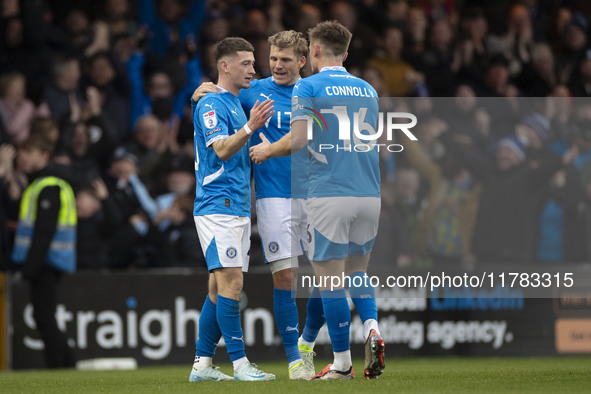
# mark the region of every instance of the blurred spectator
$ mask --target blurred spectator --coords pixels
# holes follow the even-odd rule
[[[587,49],[579,65],[577,70],[573,74],[569,85],[573,95],[577,97],[591,97],[591,49]]]
[[[117,36],[124,35],[134,36],[140,28],[138,22],[133,19],[131,0],[105,0],[102,5],[101,14],[100,12],[103,21],[108,27],[110,42],[113,43],[113,38]]]
[[[206,21],[203,29],[201,34],[202,36],[201,40],[207,44],[216,44],[217,42],[230,35],[230,24],[229,20],[219,15],[216,15]]]
[[[252,9],[247,12],[245,18],[245,22],[243,28],[243,34],[246,39],[249,40],[252,38],[264,38],[266,39],[269,35],[269,23],[266,13],[259,9]]]
[[[455,7],[454,0],[420,0],[419,3],[420,6],[427,15],[434,21],[439,20],[446,18],[451,22],[455,19],[455,14],[456,12]]]
[[[403,35],[402,31],[394,27],[385,29],[384,36],[383,52],[369,60],[368,65],[379,70],[387,86],[390,95],[400,97],[404,97],[412,94],[424,83],[424,75],[414,70],[411,65],[402,59],[403,43]]]
[[[172,63],[163,63],[155,59],[153,63],[148,63],[145,55],[139,52],[135,52],[127,63],[127,71],[131,86],[131,121],[134,126],[139,117],[151,113],[154,99],[167,99],[173,103],[173,112],[177,118],[181,118],[186,107],[189,103],[189,99],[195,88],[201,81],[202,74],[199,60],[194,51],[186,54],[182,52],[180,54],[189,56],[185,64],[181,67]],[[185,73],[186,81],[179,81],[178,73]],[[172,70],[177,76],[174,81]]]
[[[138,174],[143,181],[147,184],[148,189],[152,190],[156,185],[157,180],[153,176],[157,174],[162,161],[163,155],[167,149],[164,126],[160,120],[153,115],[144,115],[137,120],[134,132],[134,140],[126,145],[126,149],[134,154],[137,158]]]
[[[541,261],[562,262],[560,261],[575,262],[587,261],[588,257],[583,237],[581,237],[580,218],[580,206],[585,202],[585,195],[582,187],[579,173],[574,166],[569,166],[556,172],[546,186],[541,195],[543,204],[539,219],[539,231],[537,237],[536,259]]]
[[[527,96],[534,97],[546,97],[551,93],[554,87],[558,82],[554,56],[549,45],[545,43],[539,43],[533,46],[531,57],[531,63],[524,65],[521,74],[516,82],[519,87]]]
[[[119,269],[141,267],[147,264],[145,253],[143,249],[143,240],[148,230],[148,226],[141,218],[143,214],[137,197],[129,181],[130,177],[137,172],[138,159],[134,154],[121,147],[115,150],[110,168],[104,179],[108,192],[121,214],[121,225],[112,229],[111,239],[112,241],[109,250],[109,268]]]
[[[255,66],[256,78],[265,78],[271,75],[271,72],[268,59],[270,55],[270,48],[267,37],[260,37],[249,40],[255,49],[254,55],[255,57]]]
[[[371,67],[366,67],[363,71],[362,78],[369,83],[375,89],[378,94],[378,97],[389,97],[389,92],[381,73],[377,68]]]
[[[531,52],[533,48],[533,43],[534,35],[532,23],[528,8],[522,4],[516,4],[511,7],[509,12],[507,32],[504,37],[505,56],[510,60],[510,73],[514,76],[520,74],[525,66],[529,64],[531,60]]]
[[[13,163],[16,153],[14,146],[8,144],[0,145],[0,270],[4,271],[8,269],[8,263],[12,242],[9,229],[9,205],[10,201],[7,195],[8,180],[12,178],[13,174]]]
[[[483,81],[480,85],[475,86],[477,96],[489,98],[482,101],[483,107],[491,117],[491,123],[490,128],[492,137],[496,140],[503,138],[511,133],[519,115],[520,110],[518,96],[520,92],[515,86],[510,83],[510,79],[507,59],[501,55],[497,55],[490,59],[487,66]]]
[[[297,19],[296,30],[305,34],[307,34],[308,30],[312,28],[322,21],[322,13],[319,8],[315,5],[311,3],[304,3],[300,6]]]
[[[178,156],[171,158],[166,170],[165,191],[154,198],[136,174],[130,176],[129,181],[132,186],[142,208],[151,222],[158,225],[161,232],[171,223],[167,219],[162,217],[171,206],[174,200],[179,196],[192,193],[195,186],[195,178],[193,162],[189,157],[179,154]]]
[[[376,34],[372,29],[358,22],[358,12],[355,7],[351,2],[343,1],[338,1],[330,3],[329,14],[329,19],[338,21],[344,26],[353,34],[348,50],[348,54],[343,65],[351,72],[356,69],[360,70],[371,56],[375,48]]]
[[[585,246],[584,250],[585,254],[583,258],[585,262],[591,260],[591,161],[587,161],[582,168],[580,173],[581,177],[581,182],[585,195],[585,199],[579,210],[580,218],[580,228],[583,230],[579,233],[581,236],[581,243]]]
[[[546,102],[546,107],[545,111],[551,125],[551,136],[550,138],[553,144],[563,141],[564,144],[567,144],[568,139],[574,127],[574,119],[573,115],[574,100],[569,89],[563,85],[556,85],[553,89],[550,96]]]
[[[454,34],[451,25],[447,19],[440,19],[433,22],[430,29],[427,48],[415,59],[414,64],[415,68],[425,75],[431,97],[449,97],[454,86],[455,79],[455,75],[452,69],[454,58]]]
[[[82,8],[72,8],[66,15],[64,21],[64,29],[70,40],[71,45],[79,55],[89,57],[101,51],[106,51],[109,47],[109,30],[107,24],[101,21],[91,22],[87,13]]]
[[[151,230],[148,237],[156,252],[154,257],[155,265],[162,267],[181,267],[206,269],[205,259],[201,250],[197,244],[196,231],[193,219],[193,197],[183,194],[176,197],[169,208],[162,212],[158,217],[155,223],[156,227]],[[163,232],[156,230],[163,220],[169,220],[170,224]]]
[[[73,175],[72,185],[75,191],[80,190],[82,186],[88,183],[88,179],[93,179],[99,177],[101,173],[100,167],[94,156],[89,154],[90,138],[89,132],[86,124],[82,122],[79,122],[73,125],[73,136],[69,153],[69,157],[72,165]]]
[[[286,7],[284,7],[284,2],[281,0],[270,0],[270,3],[267,9],[267,13],[269,17],[268,35],[270,36],[278,32],[286,29],[284,26],[283,15],[286,14]]]
[[[561,6],[554,11],[550,19],[547,34],[547,41],[551,46],[554,53],[561,53],[564,48],[564,37],[566,29],[572,17],[572,11],[567,7]]]
[[[101,94],[101,107],[106,120],[114,127],[114,142],[120,143],[127,139],[130,133],[130,103],[129,105],[131,87],[123,65],[118,62],[110,53],[102,52],[93,56],[88,59],[88,70],[89,84],[97,88]]]
[[[536,259],[543,261],[580,261],[583,256],[578,227],[578,208],[584,197],[580,184],[578,172],[574,166],[568,165],[553,174],[539,194],[540,201],[539,226],[536,237]],[[528,162],[531,167],[539,167],[546,158],[550,135],[550,123],[545,116],[539,113],[533,113],[523,117],[516,127],[515,133],[521,141],[526,141],[528,149]]]
[[[421,7],[414,6],[409,8],[406,20],[405,33],[405,37],[403,57],[414,65],[422,55],[427,45],[427,31],[429,23],[427,16]]]
[[[551,176],[565,164],[571,163],[574,157],[570,150],[563,159],[551,151],[544,152],[545,160],[534,165],[526,160],[526,147],[516,136],[509,136],[499,141],[495,163],[469,149],[454,142],[449,136],[445,135],[446,147],[458,157],[474,178],[483,185],[473,240],[473,250],[479,261],[495,263],[526,263],[534,260],[536,247],[536,226],[539,209],[539,195]]]
[[[385,26],[391,26],[399,28],[400,30],[404,29],[409,8],[409,0],[387,0],[386,4],[385,13],[385,19],[382,25]]]
[[[0,36],[0,71],[19,71],[27,77],[27,88],[33,101],[38,104],[41,98],[44,83],[47,76],[47,66],[55,52],[65,51],[69,49],[67,38],[59,27],[53,23],[53,15],[50,9],[44,1],[24,1],[4,0],[13,5],[2,11],[11,15],[4,15],[0,27],[1,31]]]
[[[96,178],[84,187],[76,194],[76,205],[78,217],[77,245],[78,263],[78,270],[101,270],[109,267],[109,259],[108,255],[113,229],[120,227],[122,223],[121,214],[115,202],[109,195],[107,187],[101,178]]]
[[[561,154],[571,147],[576,147],[578,154],[574,160],[574,164],[577,169],[581,169],[585,163],[591,159],[591,102],[586,99],[577,99],[575,103],[575,108],[573,112],[574,116],[574,125],[572,129],[572,132],[567,141],[563,141],[563,146],[555,146],[557,152]]]
[[[489,59],[486,65],[486,69],[483,78],[482,83],[479,88],[479,96],[488,97],[508,97],[515,94],[512,90],[514,87],[510,83],[509,61],[502,55],[498,55]]]
[[[44,136],[48,140],[50,141],[54,149],[58,146],[60,139],[60,131],[59,127],[57,123],[53,118],[49,117],[37,117],[32,120],[30,132],[31,135],[39,134]]]
[[[390,209],[390,216],[395,218],[400,225],[397,231],[399,243],[396,257],[396,263],[399,268],[404,268],[409,266],[414,262],[416,257],[422,257],[416,255],[415,244],[419,229],[419,218],[422,213],[422,200],[419,196],[420,181],[420,177],[417,171],[411,168],[407,168],[401,167],[396,170],[396,175],[394,185],[394,201],[393,205]]]
[[[575,71],[580,61],[583,57],[587,48],[588,39],[587,36],[589,32],[589,25],[587,20],[581,13],[573,13],[571,19],[565,29],[563,37],[563,51],[559,54],[558,63],[561,76],[567,82]]]
[[[79,89],[79,81],[81,76],[80,63],[76,57],[69,55],[62,54],[56,56],[51,65],[51,82],[45,86],[43,98],[48,105],[53,118],[59,121],[63,116],[68,114],[71,110],[71,102],[76,101],[80,104],[85,102]]]
[[[466,8],[462,11],[459,23],[459,30],[458,41],[455,49],[458,60],[455,61],[453,71],[458,73],[460,79],[466,80],[473,83],[477,83],[482,80],[488,54],[487,49],[487,45],[488,23],[483,10],[478,7],[471,6]]]
[[[18,72],[13,72],[0,75],[0,118],[9,137],[11,142],[17,144],[29,137],[32,119],[36,116],[49,116],[49,109],[46,104],[36,107],[26,96],[26,80],[24,75]]]
[[[166,56],[171,46],[178,43],[183,44],[191,41],[196,42],[197,35],[200,30],[204,15],[204,6],[205,0],[138,0],[138,6],[140,23],[148,26],[148,50],[151,52],[160,56]]]
[[[413,258],[413,247],[410,234],[405,222],[403,221],[407,217],[402,217],[396,205],[396,196],[393,183],[383,182],[381,188],[381,197],[380,230],[377,235],[374,246],[372,250],[372,260],[371,269],[384,270],[390,271],[394,268],[403,268],[408,267],[412,264]]]
[[[102,113],[102,98],[99,90],[93,87],[86,88],[87,106],[82,109],[77,102],[72,102],[72,110],[69,117],[63,121],[60,139],[60,149],[73,153],[76,158],[81,159],[85,156],[95,162],[103,172],[107,167],[113,146],[114,134],[113,129]]]
[[[480,152],[487,154],[493,155],[496,148],[496,140],[491,134],[491,117],[487,111],[482,107],[471,86],[464,84],[459,84],[456,89],[453,105],[442,114],[449,125],[450,130],[454,131],[457,140],[461,136],[468,137],[462,139],[468,144],[470,144]]]
[[[406,158],[422,177],[427,180],[429,185],[425,208],[418,227],[415,245],[415,250],[418,256],[430,257],[437,266],[448,265],[458,268],[462,267],[468,269],[474,265],[474,258],[471,248],[471,244],[481,190],[480,186],[476,185],[465,166],[451,153],[447,152],[438,163],[431,159],[422,149],[419,144],[413,141],[404,144],[404,153]],[[435,139],[448,128],[446,123],[438,119],[430,119],[428,131]]]

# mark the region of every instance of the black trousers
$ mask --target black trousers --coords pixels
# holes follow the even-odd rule
[[[38,275],[30,279],[31,294],[33,309],[33,316],[40,336],[44,343],[44,356],[47,368],[67,368],[75,366],[76,361],[73,349],[69,347],[66,336],[58,327],[55,315],[57,304],[57,291],[61,276],[60,272],[45,264]]]

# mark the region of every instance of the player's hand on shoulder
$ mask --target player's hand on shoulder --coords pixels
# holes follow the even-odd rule
[[[257,100],[250,112],[250,118],[248,122],[250,129],[254,131],[262,127],[273,114],[274,112],[274,100],[267,99],[261,103]]]
[[[219,90],[216,85],[212,82],[204,82],[195,90],[192,96],[193,101],[197,102],[202,98],[208,93],[219,93]]]
[[[262,132],[259,135],[262,142],[250,148],[250,158],[255,164],[259,164],[269,159],[270,156],[269,147],[271,144]]]

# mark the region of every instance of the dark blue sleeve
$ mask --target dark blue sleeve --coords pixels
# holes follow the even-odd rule
[[[190,7],[187,16],[181,21],[180,30],[180,35],[182,39],[186,39],[192,35],[194,39],[201,28],[202,23],[204,18],[205,10],[205,0],[190,0]]]
[[[160,19],[158,18],[155,6],[155,0],[138,0],[139,14],[140,22],[148,27],[149,47],[150,52],[157,54],[165,57],[170,40],[170,27]]]
[[[156,19],[155,0],[137,0],[137,4],[139,12],[139,18],[141,23],[144,24],[151,25],[154,21]]]
[[[200,84],[203,74],[202,74],[200,61],[198,57],[195,57],[189,61],[186,66],[186,71],[188,79],[187,82],[177,95],[174,102],[173,110],[174,114],[180,118],[183,117],[186,104],[188,104],[191,97],[194,91]]]
[[[131,123],[131,127],[133,128],[136,120],[142,115],[144,114],[144,107],[149,100],[144,91],[144,85],[142,71],[143,66],[145,62],[145,55],[139,52],[135,52],[128,61],[127,68],[128,77],[131,85],[130,107],[131,117],[130,115]]]

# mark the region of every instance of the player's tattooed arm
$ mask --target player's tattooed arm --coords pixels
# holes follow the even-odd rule
[[[250,129],[250,133],[247,133],[246,127],[243,127],[237,132],[224,139],[213,142],[212,146],[219,158],[225,161],[229,159],[241,149],[246,144],[252,133],[262,127],[273,114],[274,112],[273,100],[266,99],[263,103],[259,104],[258,99],[250,112],[250,118],[245,126],[246,126]]]

